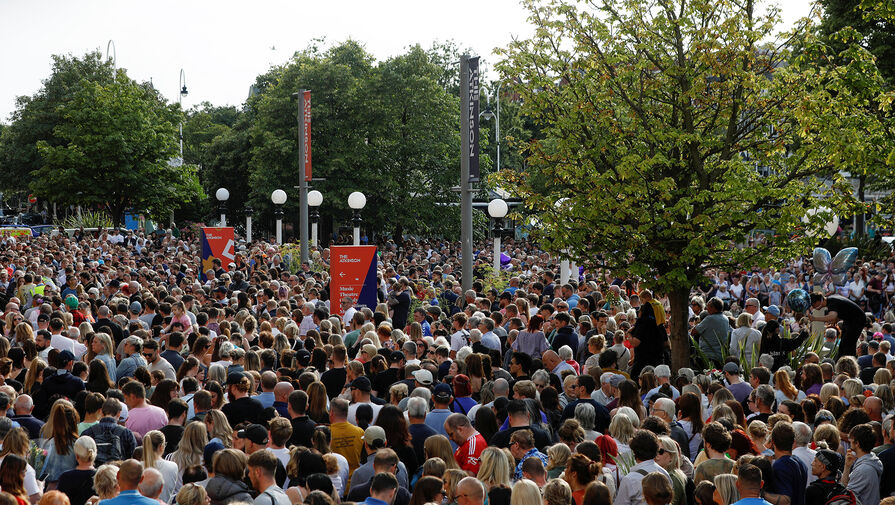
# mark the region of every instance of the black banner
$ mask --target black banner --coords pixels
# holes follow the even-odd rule
[[[473,57],[468,60],[469,71],[468,76],[469,101],[468,108],[469,132],[469,151],[467,154],[469,158],[469,182],[479,182],[480,178],[479,153],[479,121],[480,99],[480,88],[479,57]]]

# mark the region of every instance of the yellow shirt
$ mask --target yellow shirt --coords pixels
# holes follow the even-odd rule
[[[344,422],[330,424],[330,429],[332,437],[330,447],[333,452],[340,454],[345,457],[349,465],[349,476],[360,466],[359,458],[361,450],[363,450],[364,444],[362,438],[364,434],[364,430],[357,426]],[[350,477],[349,483],[345,483],[345,489],[350,489]]]

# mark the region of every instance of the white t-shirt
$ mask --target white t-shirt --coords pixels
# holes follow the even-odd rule
[[[373,410],[373,417],[371,423],[372,425],[376,422],[379,413],[383,406],[370,403],[353,403],[349,406],[348,417],[348,423],[357,426],[356,415],[357,408],[361,405],[370,405]]]

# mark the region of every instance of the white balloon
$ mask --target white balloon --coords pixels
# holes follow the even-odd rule
[[[825,224],[823,229],[828,236],[833,236],[838,229],[839,223],[839,219],[836,214],[832,214],[830,221]],[[812,217],[820,213],[832,213],[832,210],[826,207],[821,207],[808,210],[802,220],[804,223],[808,223]],[[809,236],[814,236],[816,233],[812,230],[807,232]]]

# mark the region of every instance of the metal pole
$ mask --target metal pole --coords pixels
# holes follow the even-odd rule
[[[308,185],[308,181],[306,180],[305,167],[307,156],[305,145],[305,138],[304,97],[305,89],[298,90],[298,125],[299,163],[300,185],[299,203],[300,211],[299,222],[300,254],[302,263],[309,262],[308,233],[308,206],[307,201]]]
[[[501,238],[498,233],[494,238],[494,258],[493,263],[494,273],[496,277],[500,274],[501,260]]]
[[[560,284],[564,285],[568,283],[570,275],[570,260],[564,257],[561,261],[561,267]]]
[[[276,223],[276,237],[277,243],[278,245],[282,245],[282,220],[281,218],[277,218]]]
[[[221,215],[221,225],[222,227],[226,227],[227,225],[226,221],[226,217],[225,213],[222,212]]]
[[[355,246],[359,246],[360,244],[360,227],[356,226],[353,229],[353,245]]]
[[[311,243],[315,248],[317,247],[318,227],[316,220],[312,222],[311,227]]]
[[[461,174],[460,181],[461,203],[461,238],[462,272],[461,286],[464,292],[472,288],[473,275],[472,242],[472,193],[470,187],[470,162],[469,158],[470,144],[470,130],[471,126],[469,116],[470,95],[469,78],[469,55],[462,55],[460,61],[461,105]]]
[[[252,216],[247,216],[246,219],[246,239],[248,243],[252,243]]]
[[[570,279],[574,279],[577,283],[578,279],[578,267],[576,263],[572,260],[570,260]]]
[[[497,103],[496,122],[496,166],[495,168],[498,172],[500,169],[500,105],[500,89],[502,85],[502,81],[498,83],[496,99]]]

